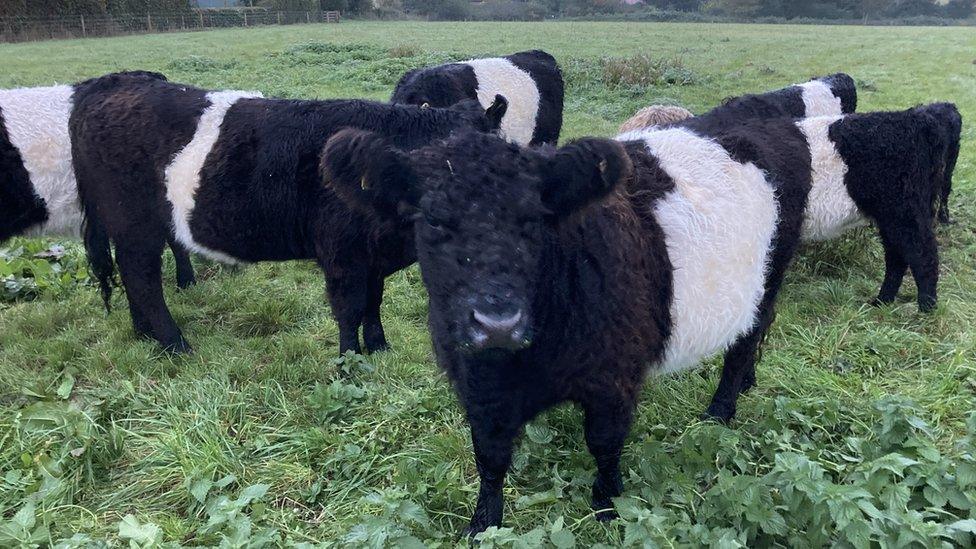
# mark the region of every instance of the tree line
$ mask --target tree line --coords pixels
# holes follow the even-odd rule
[[[976,0],[645,0],[631,6],[621,0],[488,0],[474,3],[469,0],[243,0],[238,3],[246,7],[263,8],[280,11],[305,11],[338,10],[349,16],[397,18],[402,16],[452,20],[472,19],[535,20],[546,18],[627,15],[653,11],[748,19],[761,18],[846,20],[869,19],[892,19],[916,17],[934,17],[961,19],[973,17],[976,12]],[[0,3],[0,17],[65,17],[81,15],[89,16],[156,13],[177,13],[192,9],[197,3],[192,0],[5,0]]]

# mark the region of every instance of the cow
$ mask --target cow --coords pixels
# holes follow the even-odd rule
[[[621,494],[620,456],[646,372],[664,373],[691,367],[713,353],[726,352],[721,381],[705,415],[727,423],[735,414],[737,397],[754,383],[758,347],[773,319],[776,296],[797,247],[810,180],[810,159],[802,133],[793,124],[776,124],[763,131],[726,136],[720,142],[680,127],[624,134],[615,140],[586,138],[561,147],[533,150],[491,136],[466,133],[415,151],[405,151],[376,133],[348,129],[333,136],[322,151],[323,182],[352,207],[413,223],[418,260],[429,298],[429,323],[437,361],[449,378],[467,415],[481,484],[477,504],[467,532],[470,536],[502,522],[502,483],[510,463],[514,442],[525,423],[548,408],[569,400],[584,409],[586,442],[599,470],[592,488],[592,504],[600,520],[613,518],[611,499]]]
[[[521,52],[503,57],[477,59],[412,70],[403,75],[392,94],[391,101],[398,104],[427,105],[433,107],[446,107],[467,99],[477,99],[486,109],[499,93],[509,100],[508,110],[502,121],[501,133],[510,140],[523,145],[556,144],[562,127],[564,92],[564,83],[561,71],[555,59],[544,51],[534,50]]]
[[[764,131],[771,125],[793,124],[803,132],[811,158],[811,190],[805,211],[801,237],[803,242],[816,242],[834,239],[851,229],[872,223],[878,228],[885,254],[885,276],[877,297],[870,303],[885,304],[894,301],[906,271],[910,267],[918,289],[918,309],[923,312],[931,311],[937,302],[938,248],[933,227],[938,206],[947,197],[958,144],[959,126],[951,123],[954,108],[945,104],[935,104],[901,111],[861,113],[793,119],[744,119],[736,124],[726,124],[723,120],[702,116],[683,121],[677,125],[719,140],[725,135]]]
[[[70,122],[72,149],[81,202],[90,227],[84,240],[99,280],[113,276],[110,246],[115,245],[115,260],[125,289],[135,332],[158,341],[164,349],[176,353],[192,351],[165,304],[159,278],[161,246],[169,233],[188,250],[227,263],[315,259],[325,273],[328,294],[339,329],[339,351],[361,352],[358,327],[363,326],[363,342],[369,351],[381,351],[388,346],[379,315],[385,277],[413,262],[413,246],[397,224],[381,224],[351,211],[318,183],[318,153],[330,135],[347,126],[368,129],[390,137],[399,147],[416,148],[463,128],[496,132],[507,103],[500,95],[487,110],[471,100],[447,109],[400,106],[360,100],[293,100],[261,98],[257,93],[207,90],[161,80],[137,80],[111,75],[79,85]]]

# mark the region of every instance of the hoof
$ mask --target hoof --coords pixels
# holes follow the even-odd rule
[[[879,296],[869,301],[868,304],[873,307],[883,307],[891,304],[895,301],[895,297],[889,298],[883,298]]]
[[[461,540],[468,539],[466,540],[474,541],[475,536],[485,531],[485,530],[492,525],[486,523],[484,524],[472,522],[462,531],[461,536]]]
[[[706,421],[714,421],[726,426],[730,424],[735,415],[736,411],[734,406],[721,403],[714,403],[714,401],[701,416],[701,420]]]
[[[918,308],[921,313],[929,313],[933,312],[936,308],[936,300],[920,300],[918,303]]]
[[[163,345],[163,349],[168,353],[174,355],[189,355],[193,354],[193,350],[189,343],[184,338],[180,337],[176,342]]]
[[[374,344],[367,343],[365,346],[367,350],[370,354],[388,351],[390,350],[390,346],[385,339],[381,341]]]
[[[603,523],[609,522],[618,519],[619,517],[618,513],[612,509],[607,509],[605,508],[601,510],[597,510],[594,516],[597,521]]]
[[[339,358],[343,357],[347,353],[351,351],[355,354],[359,355],[363,354],[361,346],[357,343],[354,345],[340,345],[339,354]]]
[[[191,278],[186,280],[182,280],[178,279],[177,282],[177,288],[181,290],[187,289],[196,284],[196,278]]]

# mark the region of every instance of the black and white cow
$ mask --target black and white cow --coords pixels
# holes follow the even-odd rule
[[[810,160],[801,131],[791,124],[779,124],[764,132],[752,132],[715,141],[679,127],[608,139],[583,139],[557,149],[528,149],[492,136],[468,134],[412,152],[399,150],[376,134],[350,130],[334,135],[322,153],[327,183],[347,202],[378,212],[397,212],[414,227],[418,259],[430,302],[429,324],[438,361],[450,379],[468,417],[481,485],[469,535],[501,523],[503,483],[515,440],[524,424],[539,413],[564,401],[574,402],[584,409],[586,443],[599,468],[591,499],[600,519],[612,518],[611,499],[621,494],[620,455],[646,371],[667,372],[694,366],[710,354],[726,352],[722,379],[707,414],[726,421],[734,415],[737,396],[753,383],[758,345],[773,319],[774,302],[786,268],[797,248],[806,196],[810,187]],[[377,162],[389,168],[379,172],[370,167]]]
[[[0,243],[16,235],[80,237],[83,219],[72,162],[68,122],[74,106],[75,85],[58,85],[56,86],[0,90]],[[194,276],[188,253],[172,240],[171,246],[176,262],[178,287],[185,288],[194,282]],[[166,79],[161,74],[146,72],[133,72],[125,74],[131,78]]]
[[[728,98],[719,106],[701,115],[693,122],[684,122],[694,117],[693,113],[681,107],[668,105],[652,105],[642,108],[620,126],[619,133],[651,129],[660,126],[679,124],[686,127],[703,128],[709,131],[731,127],[754,118],[797,118],[846,114],[856,111],[857,95],[854,79],[845,74],[838,74],[817,78],[802,84],[795,85],[765,93]]]
[[[319,153],[328,137],[345,126],[367,129],[389,136],[398,147],[413,148],[447,136],[459,128],[495,131],[506,108],[502,96],[486,112],[474,100],[445,109],[398,106],[359,100],[305,101],[261,98],[253,92],[211,91],[160,80],[134,80],[111,75],[79,85],[70,127],[79,193],[91,230],[86,235],[86,246],[100,280],[113,276],[109,243],[115,244],[115,259],[125,287],[136,332],[156,339],[164,348],[178,352],[191,350],[164,303],[160,280],[160,250],[168,233],[189,250],[225,262],[244,262],[316,259],[325,272],[329,296],[340,331],[340,351],[360,351],[358,330],[362,324],[365,346],[373,352],[387,346],[379,315],[384,277],[414,262],[409,236],[395,224],[380,223],[350,210],[320,183]]]
[[[907,268],[911,268],[918,290],[919,310],[928,311],[935,307],[938,272],[938,250],[933,227],[936,207],[946,194],[958,149],[953,147],[952,134],[958,135],[960,126],[946,123],[954,109],[943,103],[897,112],[880,112],[795,119],[745,119],[736,124],[726,124],[721,120],[700,117],[683,121],[679,126],[721,140],[730,135],[769,131],[770,126],[794,124],[802,133],[812,159],[811,174],[812,187],[805,211],[801,238],[805,241],[823,241],[835,238],[850,229],[873,222],[878,228],[885,251],[886,269],[884,281],[875,303],[888,303],[894,300]]]
[[[918,308],[925,313],[936,305],[939,263],[937,242],[933,228],[935,206],[941,200],[950,148],[943,123],[923,107],[899,112],[879,112],[798,120],[796,124],[806,136],[812,157],[812,188],[804,222],[803,235],[805,240],[824,240],[837,236],[849,228],[865,224],[870,220],[877,226],[885,250],[885,276],[876,303],[891,303],[895,298],[906,271],[910,268],[918,289]]]
[[[857,101],[857,94],[855,82],[848,74],[838,73],[811,80],[805,83],[786,87],[778,90],[757,94],[751,94],[726,99],[721,105],[697,117],[708,119],[708,124],[728,126],[736,124],[748,118],[764,118],[787,117],[797,118],[848,114],[856,111]]]
[[[407,72],[400,80],[390,101],[400,104],[428,105],[432,107],[447,107],[465,99],[477,99],[486,109],[500,93],[509,100],[508,110],[502,121],[501,134],[511,141],[523,145],[556,144],[561,130],[564,98],[564,83],[561,71],[555,59],[545,51],[533,50],[496,58],[473,59],[468,61],[418,69]]]

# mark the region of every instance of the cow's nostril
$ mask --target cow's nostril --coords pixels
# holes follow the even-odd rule
[[[522,311],[518,310],[514,314],[501,316],[485,314],[475,309],[472,314],[476,323],[487,332],[494,334],[507,334],[517,327],[522,318]]]

